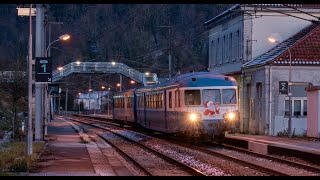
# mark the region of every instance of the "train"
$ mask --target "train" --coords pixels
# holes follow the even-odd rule
[[[184,74],[177,76],[171,80],[164,83],[131,89],[121,92],[113,93],[113,120],[121,124],[132,124],[149,130],[166,134],[172,134],[181,135],[189,137],[198,137],[204,140],[215,140],[219,141],[224,140],[226,132],[233,133],[237,131],[240,123],[238,103],[238,88],[236,80],[230,76],[215,74],[208,72],[193,72]]]

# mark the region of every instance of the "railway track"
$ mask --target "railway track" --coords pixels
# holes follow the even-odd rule
[[[240,158],[236,156],[229,155],[215,151],[214,151],[212,147],[218,147],[227,149],[240,152],[246,154],[253,156],[260,159],[262,158],[271,161],[276,162],[287,165],[293,167],[320,174],[320,168],[301,163],[279,158],[269,155],[261,154],[237,147],[225,144],[212,143],[211,145],[195,145],[178,142],[177,140],[167,139],[165,139],[173,143],[178,144],[185,147],[194,149],[205,153],[223,158],[233,161],[263,172],[267,173],[271,175],[282,176],[290,176],[292,175],[284,172],[283,173],[283,169],[276,170],[272,168],[259,165],[254,162],[245,161]]]
[[[272,167],[261,166],[255,162],[243,160],[244,159],[239,158],[239,156],[230,155],[212,150],[212,144],[211,147],[201,147],[184,143],[179,142],[175,140],[171,140],[169,139],[170,142],[187,148],[191,148],[198,151],[211,155],[224,159],[235,162],[244,166],[266,173],[270,175],[279,176],[291,176],[291,174],[285,172],[281,169],[276,169]],[[224,144],[222,145],[218,145],[223,148],[236,151],[256,157],[257,159],[261,159],[261,158],[265,159],[269,161],[277,162],[285,165],[304,170],[311,172],[318,173],[320,174],[320,170],[319,168],[304,164],[291,161],[279,158],[274,157],[269,155],[265,155],[253,152],[240,148]],[[99,123],[104,123],[106,122],[89,119],[92,121]]]
[[[100,137],[112,146],[118,152],[127,159],[140,169],[146,175],[151,176],[155,176],[162,175],[158,172],[164,173],[166,175],[182,175],[187,176],[185,175],[198,176],[207,176],[199,170],[189,166],[165,155],[146,146],[142,144],[132,140],[122,135],[109,130],[107,128],[92,124],[88,122],[84,122],[83,119],[81,121],[73,118],[68,118],[71,120],[97,128],[101,129],[109,133],[106,136],[105,132],[104,135],[98,134],[99,138]],[[141,157],[152,157],[152,163]]]
[[[230,145],[226,144],[220,144],[220,146],[227,149],[234,150],[244,153],[249,154],[255,156],[259,158],[263,158],[267,159],[281,163],[287,164],[291,166],[307,170],[311,172],[320,173],[320,168],[312,166],[305,164],[292,161],[275,157],[274,156],[262,154],[254,152],[244,149]]]

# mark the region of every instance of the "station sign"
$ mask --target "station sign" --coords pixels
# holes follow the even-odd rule
[[[35,66],[35,82],[51,83],[52,81],[52,63],[51,58],[43,57],[36,57]]]

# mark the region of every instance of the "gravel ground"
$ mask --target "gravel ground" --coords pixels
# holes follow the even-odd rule
[[[236,157],[242,160],[249,162],[253,162],[258,165],[261,166],[271,168],[269,169],[280,170],[281,168],[281,172],[285,173],[292,176],[319,176],[320,174],[318,173],[310,172],[299,168],[293,167],[289,165],[276,162],[266,159],[262,158],[258,158],[254,156],[239,152],[222,148],[207,148],[210,149],[212,151],[221,153]]]
[[[153,148],[153,149],[158,151],[166,155],[197,169],[201,170],[201,171],[210,176],[263,176],[267,174],[251,169],[248,167],[244,167],[236,163],[197,151],[177,145],[173,144],[169,142],[148,136],[139,133],[126,130],[113,130],[118,133],[123,135],[133,140],[141,143]]]
[[[159,157],[153,153],[140,147],[133,143],[126,141],[110,132],[108,132],[101,130],[97,130],[91,127],[86,126],[86,131],[94,131],[94,133],[98,133],[102,134],[102,136],[112,142],[112,144],[113,144],[126,153],[132,158],[144,167],[154,175],[157,176],[190,176],[190,173],[186,172],[182,168],[170,163]]]
[[[320,163],[318,164],[311,163],[302,159],[294,157],[290,157],[286,156],[275,155],[273,154],[272,156],[283,159],[288,160],[295,162],[301,163],[304,164],[311,166],[313,166],[319,168],[320,168]]]

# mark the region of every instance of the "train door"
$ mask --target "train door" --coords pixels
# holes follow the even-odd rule
[[[147,107],[148,109],[147,104],[146,93],[143,93],[143,103],[144,107],[143,108],[143,115],[144,123],[144,127],[147,127],[146,110]]]
[[[167,107],[168,107],[167,112],[167,127],[169,132],[175,131],[176,127],[177,129],[176,122],[176,116],[174,100],[175,100],[174,97],[174,92],[175,91],[171,90],[169,92],[168,90]]]
[[[167,92],[168,91],[164,90],[163,97],[163,101],[164,111],[165,125],[165,130],[167,133],[168,129],[168,122],[167,107],[168,109],[167,102],[168,102],[167,99]]]
[[[173,120],[177,123],[174,125],[178,126],[180,122],[178,121],[182,119],[183,119],[182,116],[181,110],[180,107],[180,92],[178,88],[175,92],[174,90],[175,93],[174,98],[175,96],[174,104],[175,120]]]

